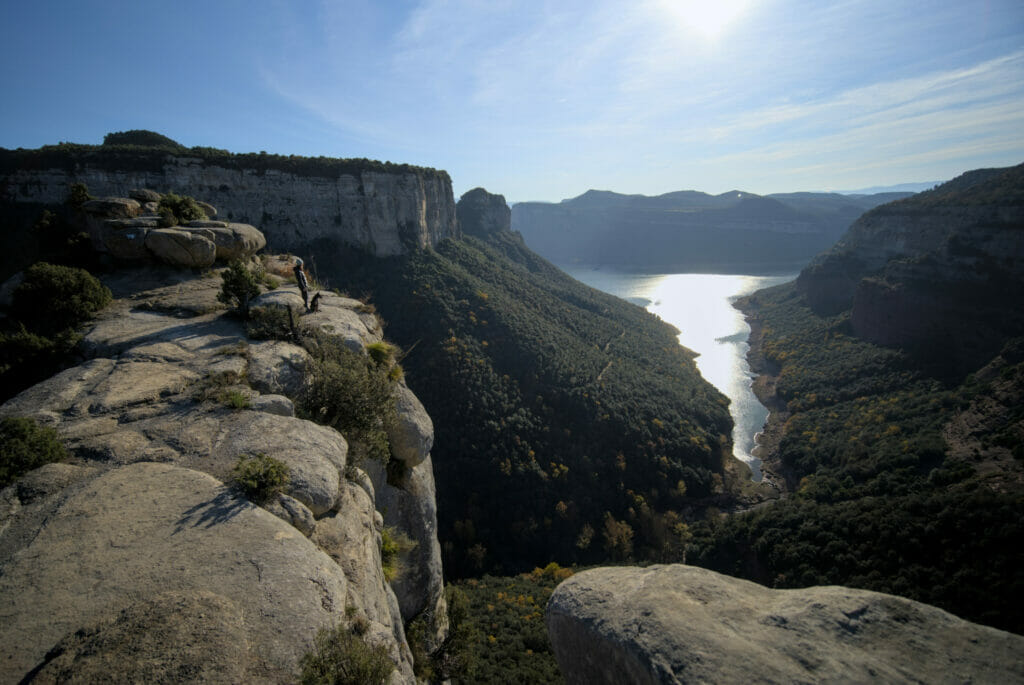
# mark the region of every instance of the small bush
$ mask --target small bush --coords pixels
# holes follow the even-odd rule
[[[276,306],[268,306],[266,307],[255,307],[250,310],[247,326],[247,334],[249,338],[257,340],[272,340],[295,341],[297,337],[297,333],[293,328],[295,320],[294,314],[289,312],[288,308]]]
[[[251,300],[261,294],[260,283],[263,277],[263,268],[258,264],[254,264],[251,269],[240,260],[231,260],[227,269],[220,273],[223,281],[221,291],[218,295],[218,300],[227,305],[236,307],[243,317],[248,318]]]
[[[96,278],[83,269],[38,262],[25,270],[23,281],[13,293],[12,314],[26,325],[29,330],[45,335],[50,335],[69,328],[75,328],[108,304],[112,299],[111,291],[100,283]]]
[[[161,197],[158,206],[158,212],[161,218],[161,224],[165,226],[171,226],[184,224],[190,221],[206,219],[206,214],[196,201],[192,198],[187,196],[180,196],[173,193],[167,193]]]
[[[259,504],[265,503],[272,497],[283,491],[290,479],[290,472],[288,466],[283,462],[261,453],[251,456],[244,455],[240,457],[233,470],[235,483],[249,499]]]
[[[356,460],[367,456],[386,465],[391,453],[385,426],[395,420],[396,414],[391,382],[387,370],[378,366],[369,359],[346,348],[343,343],[326,336],[305,343],[314,357],[307,366],[307,381],[299,400],[300,409],[306,417],[324,425],[332,426],[348,438],[354,449]]]
[[[387,526],[382,531],[381,561],[385,579],[390,582],[399,577],[404,569],[400,557],[414,548],[417,543],[393,526]]]
[[[89,192],[88,187],[83,183],[75,183],[70,186],[69,195],[65,203],[76,209],[80,208],[84,203],[93,199]]]
[[[34,420],[28,418],[6,417],[0,420],[0,488],[5,487],[25,473],[45,464],[63,460],[69,455],[53,428],[38,425]]]
[[[223,403],[229,407],[237,410],[250,408],[252,405],[248,395],[236,390],[228,390],[223,393],[220,398]]]
[[[389,365],[394,359],[394,355],[395,347],[385,342],[373,342],[365,347],[369,355],[377,365]]]
[[[300,682],[304,685],[377,685],[386,681],[394,669],[386,648],[380,645],[370,646],[347,626],[340,624],[334,629],[322,629],[316,634],[314,650],[302,657]]]

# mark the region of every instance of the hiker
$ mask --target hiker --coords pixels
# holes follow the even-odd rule
[[[296,258],[294,269],[293,268],[297,284],[301,292],[305,308],[308,313],[309,310],[309,287],[307,278],[303,270],[303,260],[300,258]]]

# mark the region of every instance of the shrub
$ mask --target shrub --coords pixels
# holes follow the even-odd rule
[[[343,343],[325,335],[306,341],[307,347],[314,357],[307,367],[307,381],[299,400],[300,410],[306,417],[335,428],[349,439],[356,451],[356,458],[369,457],[387,464],[391,452],[385,427],[395,420],[396,413],[391,381],[387,370],[378,366],[369,359],[346,348]]]
[[[62,460],[68,457],[68,452],[60,441],[55,430],[46,426],[40,426],[31,418],[5,417],[0,422],[0,488],[5,487],[25,473],[45,464]]]
[[[250,301],[261,293],[260,284],[263,274],[262,266],[255,264],[251,269],[240,260],[231,260],[227,269],[220,273],[223,281],[221,291],[218,295],[218,300],[227,305],[236,307],[243,317],[248,318]]]
[[[399,577],[404,569],[400,557],[414,548],[417,543],[393,526],[387,526],[382,531],[381,559],[385,579],[390,582]]]
[[[273,496],[283,491],[290,479],[289,467],[283,462],[261,453],[250,456],[246,455],[240,456],[233,470],[234,476],[234,483],[253,501],[260,504],[267,502]]]
[[[298,333],[295,329],[295,317],[289,308],[273,306],[255,307],[250,310],[247,331],[248,337],[257,340],[273,340],[294,341],[298,339]]]
[[[304,685],[375,685],[385,682],[394,669],[386,648],[380,645],[369,645],[351,629],[342,623],[333,629],[321,629],[316,635],[314,649],[302,657],[300,682]]]
[[[378,365],[389,365],[393,361],[395,348],[391,345],[382,341],[372,343],[366,346],[367,352],[373,361]]]
[[[221,396],[221,401],[227,406],[234,409],[246,409],[252,407],[249,395],[236,390],[227,390]]]
[[[75,328],[108,304],[112,298],[111,291],[100,283],[96,278],[83,269],[38,262],[25,270],[23,281],[13,293],[12,314],[34,332],[46,335],[51,335],[68,328]]]
[[[69,195],[65,203],[74,208],[80,208],[86,202],[93,199],[89,192],[87,185],[83,183],[75,183],[70,186]]]
[[[161,225],[170,226],[184,224],[190,221],[206,219],[206,214],[196,201],[188,196],[180,196],[173,193],[167,193],[161,197],[158,206],[158,212],[161,218]]]

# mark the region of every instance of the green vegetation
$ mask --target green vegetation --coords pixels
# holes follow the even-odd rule
[[[231,261],[226,269],[221,272],[222,284],[221,291],[218,295],[218,300],[223,303],[237,308],[240,315],[244,318],[249,318],[250,301],[261,293],[261,284],[265,277],[265,273],[262,266],[256,262],[252,264],[251,268],[241,261],[236,259]]]
[[[184,151],[184,147],[175,141],[163,135],[147,130],[132,130],[128,131],[107,133],[104,137],[103,146],[110,147],[124,145],[130,145],[146,147],[166,148]]]
[[[387,435],[387,426],[397,418],[388,369],[376,364],[371,357],[354,352],[335,337],[310,332],[302,341],[313,357],[306,367],[306,381],[296,407],[302,416],[337,429],[349,440],[354,464],[365,458],[375,459],[387,465],[390,456],[390,445]]]
[[[173,193],[165,193],[161,198],[158,205],[158,212],[160,216],[162,226],[167,227],[178,225],[182,225],[194,220],[207,219],[205,212],[194,199],[188,196],[180,196]]]
[[[265,503],[273,497],[284,490],[290,479],[290,472],[286,463],[261,453],[240,456],[233,470],[233,481],[240,490],[251,500],[259,504]]]
[[[365,623],[355,622],[350,626],[341,623],[333,629],[321,629],[316,635],[314,649],[302,657],[300,683],[304,685],[379,685],[387,681],[394,668],[386,648],[380,645],[369,645],[364,641]]]
[[[416,542],[393,526],[386,526],[382,531],[381,559],[385,579],[390,582],[398,578],[404,570],[402,556],[406,554],[416,546]]]
[[[47,426],[40,426],[31,418],[5,417],[0,420],[0,489],[9,485],[24,474],[45,464],[65,460],[68,456],[68,452],[60,440],[55,430]]]
[[[16,318],[34,332],[51,335],[63,330],[76,327],[91,317],[112,300],[112,293],[94,277],[83,269],[50,264],[41,261],[25,270],[23,281],[14,292],[11,313]]]
[[[61,370],[82,337],[74,330],[112,300],[111,292],[84,269],[38,262],[25,270],[23,282],[14,290],[9,318],[4,321],[0,334],[0,402]]]
[[[164,136],[151,131],[130,131],[106,135],[103,146],[63,142],[34,149],[0,149],[0,174],[8,174],[15,170],[62,169],[72,172],[78,168],[87,167],[115,171],[149,171],[162,172],[168,155],[186,156],[208,166],[217,166],[230,169],[250,169],[260,173],[272,170],[308,177],[337,178],[342,175],[360,176],[363,172],[412,173],[449,179],[446,172],[424,167],[365,159],[348,159],[275,155],[263,152],[235,154],[223,149],[199,146],[187,148]]]
[[[730,487],[723,469],[723,448],[731,429],[726,399],[698,376],[691,354],[678,345],[676,331],[642,309],[578,283],[530,251],[510,232],[479,240],[445,241],[434,251],[418,251],[390,260],[353,259],[350,249],[319,249],[320,263],[335,268],[327,277],[351,293],[369,293],[388,324],[388,336],[409,351],[403,359],[407,381],[431,415],[435,428],[435,472],[438,485],[439,523],[446,573],[455,578],[494,570],[513,573],[556,558],[563,563],[596,563],[612,558],[663,559],[679,546],[678,523],[723,497]],[[606,515],[620,524],[610,534],[619,536],[611,551],[607,546]]]
[[[544,622],[544,609],[555,586],[574,572],[550,562],[545,568],[511,577],[486,576],[460,581],[454,588],[464,597],[465,609],[457,619],[464,643],[461,650],[462,672],[453,678],[457,683],[557,683],[563,681],[548,640]]]
[[[694,527],[689,562],[778,587],[838,584],[897,594],[940,606],[962,617],[1021,633],[1024,623],[1017,608],[1024,602],[1024,566],[1019,545],[1024,529],[1019,513],[1024,506],[1020,454],[1024,454],[1024,424],[1018,400],[1024,395],[1024,359],[1019,341],[1008,346],[983,381],[939,382],[908,353],[872,345],[849,335],[849,311],[830,317],[816,316],[791,284],[757,293],[747,303],[764,325],[764,355],[779,368],[777,393],[790,413],[778,450],[779,466],[796,492],[771,506],[728,518],[713,517]],[[999,429],[976,443],[947,444],[945,429],[961,412],[972,412],[972,426],[989,420]]]

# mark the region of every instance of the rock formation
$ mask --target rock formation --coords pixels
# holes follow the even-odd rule
[[[545,612],[549,635],[563,675],[569,684],[668,683],[706,682],[721,683],[904,682],[909,683],[1020,682],[1024,677],[1024,637],[967,622],[932,606],[889,595],[840,587],[776,590],[695,567],[674,565],[643,568],[600,568],[579,573],[557,586]]]
[[[851,325],[856,335],[875,343],[921,350],[941,348],[941,355],[954,370],[971,371],[997,353],[1006,335],[1019,335],[1024,329],[1024,321],[1019,314],[1013,286],[1024,277],[1024,165],[1005,169],[975,170],[917,196],[878,207],[862,216],[833,248],[819,256],[800,274],[797,287],[818,314],[831,315],[851,309]]]
[[[411,657],[403,622],[429,610],[434,630],[443,633],[446,625],[431,466],[432,426],[411,392],[401,385],[395,459],[406,465],[405,475],[393,484],[382,477],[375,493],[368,477],[351,465],[346,438],[334,430],[296,417],[289,397],[301,383],[306,354],[299,346],[277,341],[249,343],[239,321],[226,316],[215,299],[221,281],[156,267],[117,272],[106,281],[118,297],[86,331],[82,348],[89,360],[21,393],[0,407],[0,416],[29,416],[56,429],[74,455],[71,462],[42,466],[0,493],[0,683],[64,679],[254,682],[291,682],[318,629],[361,618],[369,625],[365,640],[385,646],[397,667],[392,682],[414,682]],[[380,323],[357,302],[324,291],[319,312],[302,316],[303,322],[341,336],[356,350],[381,339]],[[259,508],[227,484],[239,455],[267,454],[287,464],[292,475],[284,493]],[[380,536],[385,523],[396,526],[417,543],[404,563],[409,575],[393,590],[383,576]],[[302,304],[297,289],[288,285],[261,296],[256,305]],[[228,390],[246,398],[250,409],[232,409],[216,398]]]
[[[51,159],[41,153],[27,163],[16,156],[31,155],[34,151],[0,151],[13,159],[0,158],[0,201],[46,205],[62,204],[67,198],[71,184],[84,183],[94,195],[128,197],[134,189],[152,189],[200,197],[217,208],[217,216],[227,221],[260,226],[274,250],[303,250],[317,239],[335,239],[380,257],[398,255],[408,250],[436,245],[440,240],[458,235],[450,177],[443,171],[394,165],[348,163],[344,168],[303,173],[282,170],[261,162],[259,157],[225,155],[211,159],[183,154],[173,155],[157,150],[104,164],[101,147],[73,159]]]
[[[456,206],[456,212],[460,231],[464,234],[483,238],[495,233],[511,230],[511,210],[506,203],[504,196],[488,193],[484,188],[475,188],[462,195]]]

